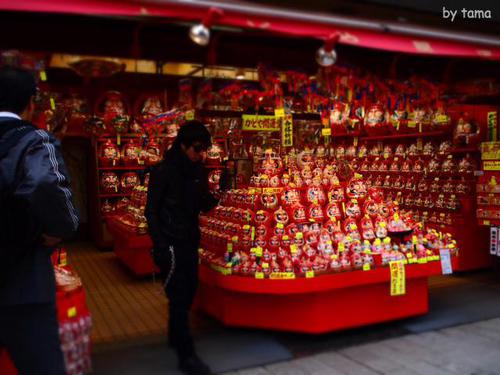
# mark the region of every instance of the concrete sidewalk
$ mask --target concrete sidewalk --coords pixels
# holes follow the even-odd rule
[[[223,375],[330,375],[345,374],[360,375],[387,374],[393,375],[402,374],[408,375],[421,374],[429,375],[462,374],[500,374],[500,318],[488,320],[420,334],[411,334],[361,345],[349,347],[261,367],[230,372]]]

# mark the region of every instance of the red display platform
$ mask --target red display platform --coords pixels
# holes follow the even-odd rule
[[[431,262],[426,264],[406,265],[406,294],[401,296],[390,296],[390,272],[389,267],[380,268],[369,271],[357,271],[317,276],[313,278],[299,278],[291,280],[260,280],[249,277],[237,276],[225,276],[204,264],[200,265],[200,292],[198,296],[198,306],[204,311],[226,324],[232,326],[269,329],[319,334],[428,313],[428,288],[427,277],[441,274],[441,262]]]
[[[113,246],[114,252],[121,261],[136,275],[149,275],[157,270],[152,260],[150,253],[153,246],[150,236],[146,234],[142,235],[134,233],[127,229],[125,225],[119,222],[116,218],[110,217],[106,221],[109,230],[112,234],[114,238],[114,244]]]

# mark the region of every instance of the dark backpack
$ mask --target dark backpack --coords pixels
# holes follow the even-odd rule
[[[15,266],[39,243],[41,235],[41,224],[36,220],[29,207],[29,203],[15,198],[14,193],[15,187],[5,181],[5,176],[0,175],[0,286],[6,281],[11,272],[15,272]],[[36,129],[29,123],[18,121],[8,121],[10,122],[0,123],[0,164],[11,150],[23,137]],[[19,128],[15,131],[13,131],[6,137],[6,133],[15,128]]]

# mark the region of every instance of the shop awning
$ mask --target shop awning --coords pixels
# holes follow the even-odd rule
[[[122,0],[118,1],[108,0],[49,0],[45,1],[33,0],[14,1],[10,0],[0,0],[0,10],[34,12],[60,13],[98,16],[147,18],[151,17],[182,21],[199,22],[206,15],[209,8],[215,5],[224,10],[224,16],[217,21],[218,25],[280,33],[293,36],[325,39],[336,33],[340,35],[340,43],[348,45],[399,52],[437,56],[450,56],[500,60],[500,38],[445,31],[418,26],[384,23],[336,16],[325,14],[307,13],[253,5],[241,2],[194,1],[182,0],[173,1],[159,0]]]

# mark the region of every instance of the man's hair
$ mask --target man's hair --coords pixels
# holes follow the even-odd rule
[[[175,142],[179,146],[182,144],[188,148],[195,143],[200,143],[206,148],[210,147],[211,143],[211,136],[209,132],[203,123],[197,120],[186,121],[180,128]]]
[[[6,111],[20,114],[28,107],[30,100],[36,93],[37,86],[33,74],[26,70],[18,68],[8,67],[2,67],[0,70],[0,111]]]

